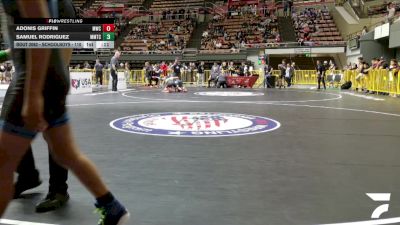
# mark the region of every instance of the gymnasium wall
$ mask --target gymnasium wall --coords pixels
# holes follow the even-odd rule
[[[397,23],[393,23],[390,28],[389,46],[389,48],[400,48],[400,22],[395,22]]]
[[[336,8],[331,9],[331,14],[343,38],[346,40],[348,35],[358,32],[361,32],[364,26],[370,27],[371,26],[381,21],[383,19],[381,18],[372,18],[358,19],[359,23],[357,24],[349,24],[336,9]]]
[[[365,35],[360,38],[360,52],[361,54],[367,62],[370,62],[372,58],[376,57],[380,57],[382,56],[386,58],[386,59],[390,59],[395,57],[396,53],[395,49],[390,49],[388,48],[389,44],[389,38],[384,38],[376,40],[374,40],[374,32],[369,32],[369,33]]]

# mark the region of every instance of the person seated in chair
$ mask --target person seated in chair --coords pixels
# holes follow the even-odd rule
[[[213,82],[215,87],[216,87],[217,82],[217,78],[221,73],[221,68],[215,61],[214,64],[211,69],[211,74],[209,79],[208,80],[208,88],[212,87],[210,86],[211,82]]]
[[[155,81],[155,87],[158,87],[161,76],[162,71],[159,65],[157,63],[153,68],[153,72],[150,83],[151,85],[152,81]]]
[[[222,73],[218,76],[217,81],[217,88],[227,88],[227,77],[226,79],[227,74],[226,73]]]

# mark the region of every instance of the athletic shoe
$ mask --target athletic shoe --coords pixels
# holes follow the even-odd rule
[[[18,179],[14,186],[15,191],[14,192],[14,199],[15,199],[19,198],[22,193],[26,191],[37,187],[41,185],[42,182],[38,176],[34,178],[25,179],[23,178],[18,178]]]
[[[122,225],[126,223],[129,219],[130,215],[126,208],[117,200],[115,198],[112,202],[106,205],[99,205],[97,202],[95,205],[97,209],[96,210],[100,215],[100,221],[99,219],[98,225]]]
[[[60,208],[66,204],[70,198],[68,193],[63,194],[57,193],[48,193],[48,194],[45,199],[44,199],[36,205],[36,212],[38,213],[42,213],[55,210]]]

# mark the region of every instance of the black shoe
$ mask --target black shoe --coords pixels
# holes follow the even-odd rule
[[[31,179],[27,179],[19,178],[15,184],[14,187],[15,189],[13,198],[15,199],[19,198],[22,193],[28,190],[38,187],[42,182],[39,178],[38,176],[37,178]]]
[[[36,205],[36,212],[38,213],[42,213],[55,210],[60,208],[66,204],[70,198],[68,193],[63,194],[57,193],[49,193],[46,197],[45,199],[44,199]]]

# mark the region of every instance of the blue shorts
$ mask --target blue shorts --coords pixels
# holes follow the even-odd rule
[[[0,129],[4,132],[6,132],[12,134],[29,139],[33,139],[36,137],[37,133],[36,131],[32,131],[24,127],[14,125],[8,122],[1,120],[0,121]],[[49,122],[48,127],[48,129],[64,125],[68,123],[69,119],[68,115],[64,114],[63,116],[58,119]]]

